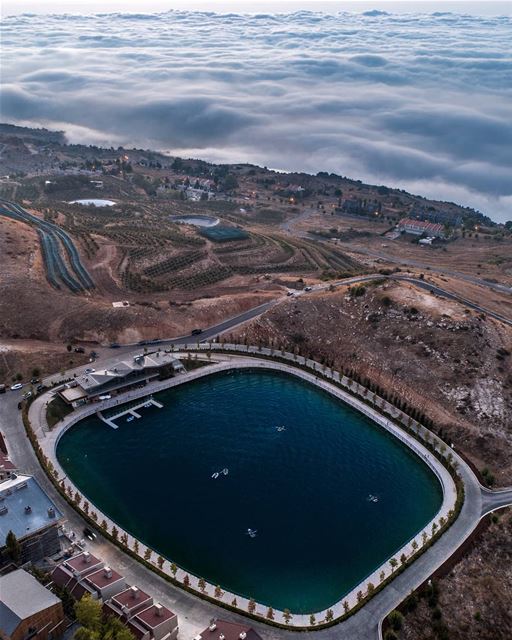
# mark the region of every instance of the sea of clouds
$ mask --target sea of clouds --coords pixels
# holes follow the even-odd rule
[[[64,129],[71,141],[161,149],[179,155],[223,162],[250,162],[284,170],[328,171],[379,184],[384,184],[474,207],[500,221],[512,219],[512,18],[435,13],[420,15],[396,15],[379,12],[326,14],[304,11],[282,15],[244,15],[175,11],[157,14],[50,15],[21,15],[4,18],[2,26],[2,121]]]

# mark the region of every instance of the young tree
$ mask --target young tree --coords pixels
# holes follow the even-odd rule
[[[348,613],[350,608],[347,600],[344,600],[343,603],[343,608],[345,613]]]
[[[316,618],[314,614],[311,614],[309,619],[310,625],[310,626],[314,626],[316,623]]]
[[[157,564],[160,570],[162,570],[163,565],[165,561],[165,559],[161,556],[159,555],[157,559]]]
[[[188,587],[190,584],[190,579],[188,575],[189,574],[185,574],[184,579],[183,577],[183,582],[184,586]]]
[[[74,607],[76,618],[79,624],[91,631],[97,633],[101,632],[102,620],[102,604],[97,600],[92,598],[90,594],[86,593],[80,600],[76,602]]]
[[[326,612],[325,619],[326,622],[329,622],[333,620],[334,615],[332,609],[328,609]]]
[[[136,555],[140,554],[139,553],[139,544],[137,540],[134,540],[133,546],[133,550]]]
[[[283,612],[283,617],[287,625],[290,621],[292,617],[292,615],[289,609],[285,608]]]
[[[112,533],[112,538],[115,540],[117,540],[119,535],[119,532],[116,526],[114,525],[113,524],[111,535]]]
[[[404,616],[397,610],[393,610],[388,616],[388,620],[393,630],[398,631],[402,628],[404,620]]]
[[[267,613],[266,615],[267,619],[272,620],[274,620],[274,611],[272,607],[270,607],[272,606],[268,607]]]
[[[232,599],[231,605],[234,607],[238,607],[238,605],[236,597]]]
[[[218,599],[222,598],[224,594],[219,584],[215,588],[214,593],[214,597]]]
[[[391,558],[391,561],[390,559],[389,563],[391,566],[393,572],[396,567],[397,567],[398,563],[399,562],[395,559],[397,558]]]
[[[171,563],[170,568],[170,570],[174,577],[175,577],[178,569],[177,565],[175,563]]]
[[[252,597],[248,602],[248,609],[249,613],[254,613],[256,606],[255,600]]]
[[[199,578],[198,582],[198,586],[201,591],[202,592],[204,593],[206,589],[206,583],[204,579],[205,578]]]
[[[152,553],[151,549],[147,548],[146,549],[144,553],[144,559],[149,562],[151,558]]]
[[[16,536],[12,530],[8,531],[5,541],[7,553],[10,558],[14,563],[19,563],[21,556],[21,546]]]

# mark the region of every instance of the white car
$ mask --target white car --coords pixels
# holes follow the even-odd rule
[[[15,383],[9,388],[14,391],[21,389],[22,389],[23,385],[22,383]]]
[[[95,369],[93,368],[86,368],[85,371],[86,374],[89,374],[95,372]]]

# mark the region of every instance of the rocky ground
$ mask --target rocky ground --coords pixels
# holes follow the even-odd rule
[[[446,638],[453,640],[509,640],[512,627],[512,530],[512,514],[510,509],[497,514],[490,527],[479,536],[474,547],[453,569],[447,576],[436,582],[439,592],[438,597],[432,600],[427,596],[419,599],[417,607],[406,615],[404,626],[398,636],[404,640],[434,640]]]

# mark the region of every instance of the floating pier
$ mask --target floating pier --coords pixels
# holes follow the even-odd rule
[[[96,413],[97,417],[113,429],[116,429],[120,426],[114,421],[126,415],[130,415],[138,419],[142,417],[140,413],[137,412],[137,410],[145,407],[150,404],[158,408],[163,408],[163,404],[155,400],[151,397],[150,397],[143,400],[137,404],[120,411],[112,416],[108,418],[99,411]]]

